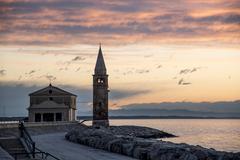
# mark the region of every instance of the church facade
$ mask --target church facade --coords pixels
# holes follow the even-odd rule
[[[95,67],[93,78],[93,123],[92,121],[93,126],[97,127],[100,126],[108,127],[109,126],[108,111],[108,91],[109,93],[108,86],[108,76],[107,71],[104,60],[102,52],[101,46],[100,44],[97,60]]]
[[[65,121],[75,121],[76,102],[76,98],[77,96],[71,93],[54,86],[50,85],[44,88],[29,94],[30,98],[30,105],[28,109],[29,117],[28,121],[31,122],[44,122]]]

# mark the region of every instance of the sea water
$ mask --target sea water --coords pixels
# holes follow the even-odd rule
[[[179,137],[173,138],[165,138],[161,140],[169,141],[177,143],[185,143],[195,145],[199,145],[208,148],[213,148],[217,150],[235,152],[240,152],[240,119],[120,119],[114,119],[110,120],[110,125],[132,125],[145,126],[159,129],[178,136]]]

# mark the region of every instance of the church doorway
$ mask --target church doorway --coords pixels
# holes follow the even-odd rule
[[[54,113],[44,113],[43,116],[43,121],[47,122],[52,121],[54,121]]]

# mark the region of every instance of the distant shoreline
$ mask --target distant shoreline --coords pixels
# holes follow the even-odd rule
[[[112,119],[240,119],[240,117],[200,117],[184,116],[111,116],[109,117],[110,121]],[[0,121],[12,121],[27,120],[27,117],[0,117]],[[91,120],[92,118],[92,116],[79,116],[78,115],[77,120]]]
[[[109,119],[240,119],[240,117],[199,117],[183,116],[110,116]],[[88,120],[93,118],[90,116],[78,116],[77,118],[78,120],[82,120],[86,119]]]
[[[111,117],[110,115],[110,119],[240,119],[240,117],[201,117],[185,116],[115,116]]]

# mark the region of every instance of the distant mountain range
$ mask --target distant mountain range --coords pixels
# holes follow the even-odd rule
[[[152,116],[156,117],[159,116],[164,117],[168,116],[187,117],[220,117],[218,118],[225,117],[240,117],[240,101],[238,100],[239,101],[225,102],[202,102],[198,103],[190,102],[174,102],[154,103],[132,104],[124,106],[123,106],[119,109],[109,111],[111,116]]]
[[[138,116],[159,117],[157,116],[166,117],[174,117],[172,116],[179,117],[217,117],[221,118],[222,117],[239,117],[240,119],[240,113],[228,113],[230,112],[222,113],[210,112],[198,111],[182,110],[172,109],[174,110],[158,109],[138,109],[124,110],[121,109],[117,110],[111,110],[110,113],[111,116]]]

